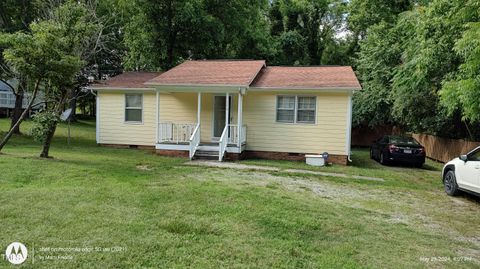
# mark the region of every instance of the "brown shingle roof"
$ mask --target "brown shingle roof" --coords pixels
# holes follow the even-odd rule
[[[249,86],[254,79],[265,64],[265,61],[261,60],[203,60],[199,61],[187,61],[173,68],[159,76],[146,83],[150,85],[216,85]]]
[[[144,83],[162,74],[162,72],[125,72],[113,77],[107,80],[91,85],[90,88],[95,88],[93,89],[100,88],[148,88]]]
[[[277,66],[269,67],[265,67],[265,61],[243,60],[214,60],[212,61],[188,61],[162,74],[161,72],[127,72],[90,86],[90,88],[95,89],[136,88],[140,89],[150,87],[147,85],[216,85],[239,86],[248,86],[258,88],[314,89],[339,88],[356,89],[360,89],[361,87],[351,67],[347,66],[290,67],[281,67]]]
[[[299,88],[305,89],[338,88],[347,88],[360,89],[361,87],[351,67],[347,66],[329,66],[295,67],[284,67],[275,66],[264,68],[250,87],[267,88],[288,88],[292,89]]]

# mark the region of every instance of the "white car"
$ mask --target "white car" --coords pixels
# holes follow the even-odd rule
[[[442,172],[443,177],[443,181],[445,188],[445,192],[449,195],[453,196],[459,193],[459,191],[465,191],[477,194],[478,196],[480,193],[480,147],[476,148],[467,154],[454,159],[447,163],[445,165]]]

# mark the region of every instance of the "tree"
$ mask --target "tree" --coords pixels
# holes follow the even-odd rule
[[[288,65],[318,65],[326,62],[330,63],[334,59],[325,53],[325,49],[338,55],[349,52],[347,50],[337,49],[340,42],[345,43],[346,39],[344,41],[336,40],[335,34],[341,30],[344,21],[345,5],[343,1],[331,0],[307,0],[303,1],[281,0],[277,0],[272,2],[270,9],[269,16],[271,27],[271,34],[275,40],[277,55],[273,60],[273,64]],[[345,58],[350,58],[345,54]]]
[[[366,38],[360,42],[360,49],[357,61],[357,70],[361,81],[363,89],[354,95],[353,104],[353,125],[367,125],[371,127],[394,123],[392,116],[391,109],[393,102],[391,82],[394,74],[394,68],[401,63],[400,58],[402,50],[400,45],[401,39],[398,32],[390,23],[382,22],[369,28]]]
[[[3,56],[7,64],[16,72],[27,78],[33,83],[29,83],[29,90],[32,94],[28,106],[23,112],[18,120],[6,134],[0,144],[0,152],[13,134],[14,129],[23,121],[28,111],[32,106],[41,86],[45,81],[52,80],[61,80],[62,76],[71,72],[77,68],[80,63],[76,58],[62,53],[59,47],[65,46],[65,40],[59,37],[59,26],[55,24],[47,22],[29,24],[30,32],[26,33],[20,32],[16,32],[12,34],[1,34],[0,39],[1,45],[6,48],[3,52]]]
[[[378,0],[351,0],[348,6],[349,15],[348,16],[348,21],[349,29],[355,34],[353,35],[362,39],[366,37],[368,28],[379,23],[384,22],[388,24],[391,24],[395,22],[398,14],[411,9],[413,6],[414,2],[419,2],[421,1],[407,0],[394,0],[390,1]]]
[[[359,42],[359,50],[355,64],[357,68],[358,76],[362,84],[363,89],[354,95],[353,110],[353,125],[366,125],[370,127],[381,125],[400,124],[393,116],[392,108],[395,102],[394,94],[392,84],[397,67],[402,64],[402,55],[408,46],[413,32],[418,14],[414,12],[406,12],[398,14],[397,11],[393,13],[384,13],[383,16],[389,18],[363,21],[362,27],[367,27],[364,37]],[[368,6],[372,4],[360,3],[353,1],[352,4],[360,4]],[[366,26],[366,22],[374,24]]]
[[[466,122],[471,122],[476,123],[480,122],[480,28],[480,5],[478,1],[468,1],[459,13],[463,15],[469,23],[461,38],[455,42],[454,52],[461,57],[462,61],[457,71],[451,74],[447,79],[443,81],[442,89],[440,92],[440,98],[441,104],[445,106],[450,116],[459,110],[462,115],[462,119]]]
[[[418,7],[413,10],[414,16],[410,20],[415,20],[415,24],[407,23],[411,31],[410,38],[406,44],[402,57],[402,63],[396,68],[392,86],[394,97],[392,112],[396,120],[413,131],[437,134],[449,134],[458,130],[457,126],[452,126],[444,108],[439,105],[438,91],[441,87],[443,79],[450,73],[455,70],[459,63],[459,58],[452,49],[457,39],[461,36],[464,20],[457,12],[464,3],[459,0],[437,0],[432,2],[426,7]]]
[[[122,66],[125,55],[125,47],[122,41],[123,36],[121,28],[125,22],[122,13],[122,6],[119,6],[117,0],[105,0],[99,1],[97,0],[85,5],[88,11],[91,22],[97,26],[97,30],[96,39],[90,42],[92,45],[90,51],[86,51],[81,57],[86,63],[77,77],[74,84],[69,90],[69,98],[68,96],[69,107],[73,110],[68,120],[72,122],[76,122],[76,109],[78,103],[90,106],[94,106],[95,102],[95,96],[89,92],[82,91],[88,82],[88,77],[92,76],[98,79],[102,79],[105,76],[111,77],[122,72],[123,66]]]
[[[29,31],[29,24],[37,18],[45,4],[41,1],[21,1],[8,0],[0,2],[0,32],[11,33],[18,31]],[[22,107],[26,89],[28,82],[26,77],[22,77],[21,75],[10,69],[3,58],[3,48],[0,47],[0,80],[7,85],[8,85],[15,97],[15,103],[11,119],[11,127],[15,126],[23,111]],[[18,125],[13,129],[13,133],[20,134],[20,125]]]
[[[480,130],[475,123],[479,121],[472,109],[478,106],[478,87],[475,83],[478,76],[477,61],[478,29],[474,26],[479,19],[477,1],[444,0],[412,1],[410,10],[396,15],[400,8],[384,8],[400,1],[393,1],[377,7],[387,11],[359,17],[352,16],[353,22],[358,24],[360,29],[367,28],[361,41],[357,64],[359,76],[364,90],[354,96],[354,124],[367,124],[371,126],[388,123],[398,124],[410,131],[422,132],[451,137],[471,137]],[[352,1],[352,4],[370,6],[376,0],[362,2]],[[369,9],[358,8],[359,15],[365,12],[370,13]],[[386,16],[392,11],[392,16]],[[467,126],[467,120],[471,125]]]
[[[169,69],[185,59],[228,58],[237,58],[241,57],[256,58],[268,58],[273,54],[268,33],[268,22],[265,15],[268,7],[268,0],[233,0],[229,1],[211,0],[138,0],[123,4],[124,9],[129,11],[129,20],[125,25],[124,41],[127,48],[126,65],[127,69],[141,69],[146,70]]]
[[[45,97],[50,104],[43,113],[43,119],[37,122],[41,125],[36,132],[43,144],[40,157],[48,158],[51,144],[58,122],[59,117],[63,110],[69,96],[71,96],[71,91],[75,89],[78,78],[83,67],[85,67],[86,61],[95,53],[102,36],[101,32],[102,28],[95,18],[95,13],[87,8],[85,4],[70,1],[55,9],[51,19],[47,20],[45,24],[55,25],[56,31],[52,33],[58,41],[57,45],[58,56],[70,60],[64,63],[62,70],[54,70],[51,74],[48,81],[50,86],[45,89]]]

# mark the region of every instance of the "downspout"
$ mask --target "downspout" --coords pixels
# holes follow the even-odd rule
[[[348,103],[347,122],[347,133],[346,135],[347,139],[346,144],[347,158],[348,162],[352,163],[351,156],[351,142],[352,122],[352,98],[353,92],[349,94],[348,99]]]

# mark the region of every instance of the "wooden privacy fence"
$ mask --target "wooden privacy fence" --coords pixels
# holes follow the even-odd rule
[[[352,129],[352,146],[369,147],[373,142],[373,141],[378,139],[386,135],[398,135],[403,133],[403,130],[395,126],[387,125],[379,126],[372,128],[366,126],[362,126],[356,127]]]
[[[443,162],[447,162],[456,157],[462,154],[465,154],[477,147],[480,146],[480,142],[476,142],[468,141],[460,139],[451,139],[439,137],[431,135],[421,134],[412,134],[412,136],[424,146],[426,150],[427,157],[439,161]]]

